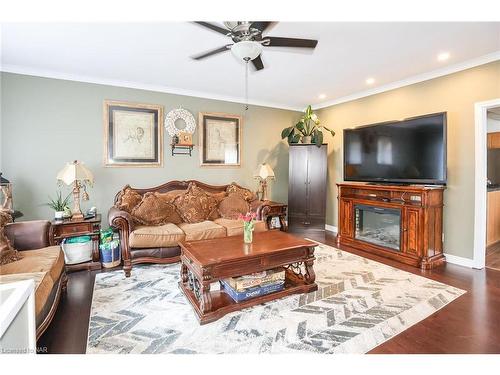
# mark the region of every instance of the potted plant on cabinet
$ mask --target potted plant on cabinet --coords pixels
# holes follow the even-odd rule
[[[49,202],[46,204],[50,207],[55,210],[54,218],[57,220],[61,220],[66,216],[65,213],[67,213],[69,209],[69,201],[71,193],[69,193],[63,200],[62,195],[60,190],[56,194],[56,198],[54,199],[49,196]]]
[[[294,126],[283,129],[281,135],[282,139],[287,138],[288,144],[299,143],[299,139],[302,143],[313,143],[320,147],[323,142],[323,130],[328,131],[332,136],[336,135],[334,131],[320,124],[320,120],[309,105],[306,109],[300,121]]]

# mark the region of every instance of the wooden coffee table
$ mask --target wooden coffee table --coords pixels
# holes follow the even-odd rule
[[[314,249],[318,244],[280,231],[268,231],[253,234],[253,244],[244,244],[242,235],[208,240],[193,241],[180,243],[181,249],[181,279],[179,286],[193,307],[201,325],[217,320],[228,313],[297,293],[307,293],[317,290],[313,266],[315,258]],[[240,302],[236,302],[222,290],[210,291],[210,284],[225,278],[239,276],[270,269],[283,266],[286,271],[284,290],[279,291]]]

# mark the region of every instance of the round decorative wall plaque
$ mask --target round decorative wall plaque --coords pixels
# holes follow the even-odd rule
[[[179,135],[180,132],[183,132],[193,134],[196,128],[196,124],[194,116],[188,111],[182,108],[180,108],[171,110],[166,116],[165,119],[165,127],[170,136]],[[184,129],[179,129],[176,125],[176,120],[183,120],[186,125]]]

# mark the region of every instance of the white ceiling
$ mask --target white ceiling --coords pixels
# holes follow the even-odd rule
[[[312,38],[320,40],[314,52],[285,48],[265,48],[263,54],[264,70],[251,73],[249,79],[249,95],[251,103],[287,108],[300,109],[310,103],[317,107],[443,74],[500,58],[500,23],[357,23],[283,22],[274,26],[267,34],[275,36]],[[52,24],[48,23],[2,24],[2,70],[7,71],[141,88],[235,101],[242,101],[244,97],[244,65],[228,52],[200,61],[193,61],[188,56],[229,43],[229,38],[191,23],[169,22],[165,23]],[[451,54],[446,62],[437,62],[437,54],[445,51]],[[375,84],[369,87],[364,81],[369,77],[375,78]],[[326,98],[320,99],[318,94],[325,94]]]

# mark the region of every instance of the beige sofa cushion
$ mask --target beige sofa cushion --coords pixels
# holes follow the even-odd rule
[[[53,287],[55,283],[50,276],[48,272],[35,272],[33,273],[22,273],[3,275],[0,276],[0,283],[9,283],[26,280],[33,279],[35,283],[35,312],[37,321],[49,297]]]
[[[19,273],[25,273],[48,272],[51,278],[55,281],[59,279],[64,267],[64,255],[60,247],[61,246],[53,246],[35,250],[22,251],[22,259],[19,260],[0,267],[0,275],[14,274]]]
[[[186,236],[186,241],[199,240],[226,237],[226,229],[212,221],[202,221],[204,222],[194,223],[195,224],[183,223],[179,224],[179,226],[184,232]]]
[[[227,236],[234,236],[243,234],[243,220],[234,220],[228,219],[221,218],[214,220],[215,223],[225,228]],[[262,221],[255,221],[254,232],[262,232],[267,230],[266,222]]]
[[[185,234],[178,226],[172,223],[168,223],[160,226],[141,226],[136,228],[129,236],[129,246],[135,248],[146,248],[169,247],[177,246],[179,242],[185,240]]]
[[[62,274],[64,267],[64,255],[59,246],[52,246],[43,249],[24,251],[22,253],[23,257],[19,260],[0,267],[0,283],[6,283],[30,279],[34,280],[36,285],[35,296],[35,307],[37,318],[39,315],[48,299],[53,287]]]

